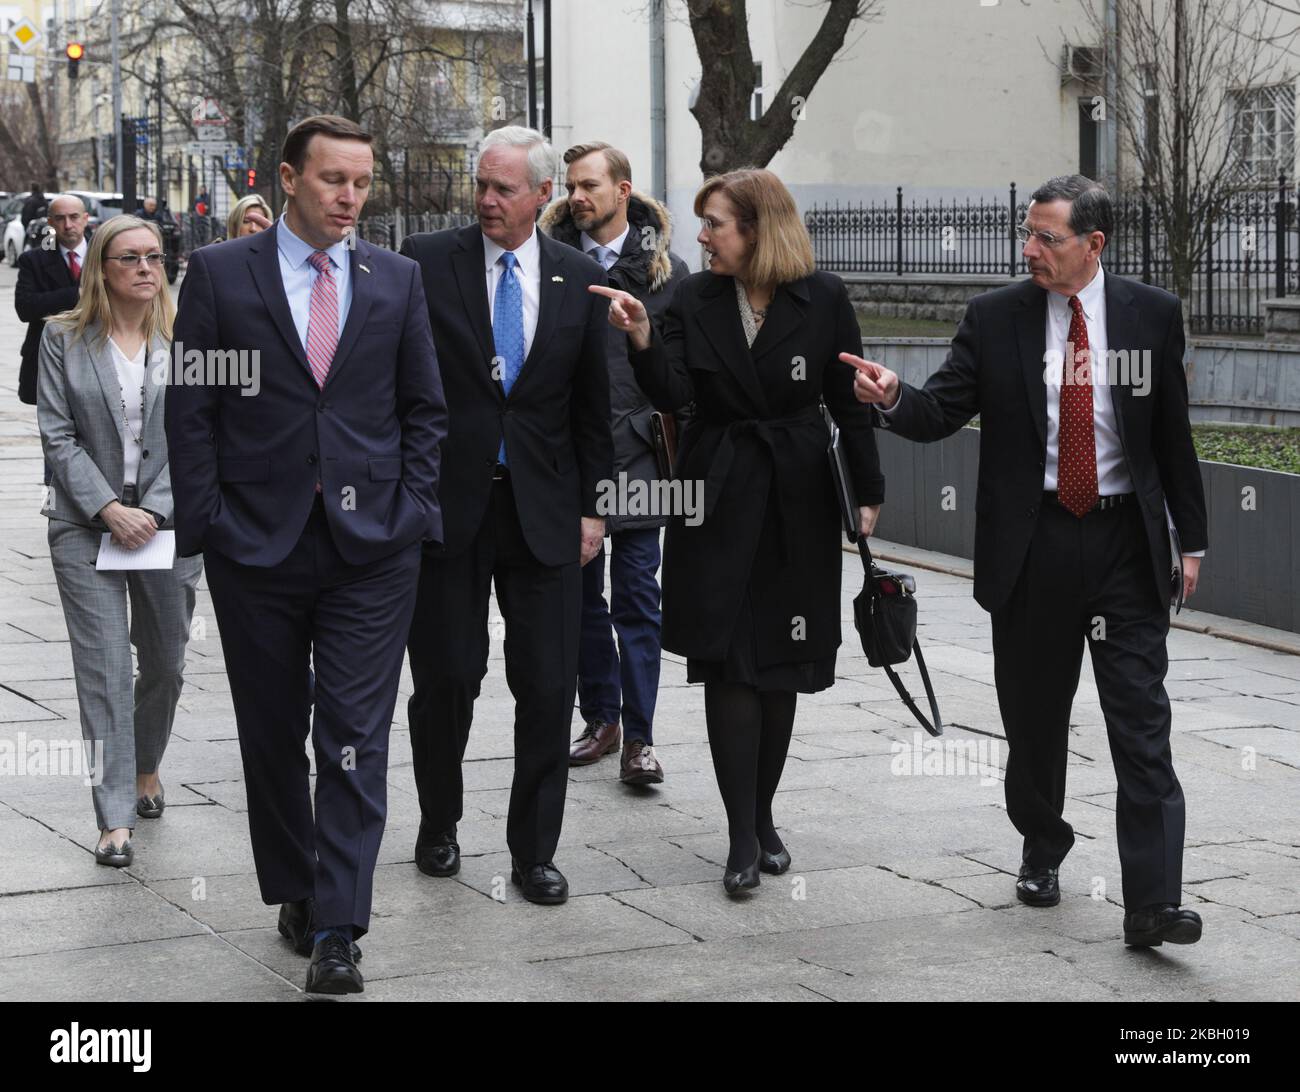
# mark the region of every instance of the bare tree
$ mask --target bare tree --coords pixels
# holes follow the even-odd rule
[[[820,78],[844,45],[848,31],[855,21],[864,21],[876,16],[879,0],[827,0],[827,10],[814,37],[785,78],[768,107],[756,121],[750,118],[755,82],[755,67],[749,38],[746,0],[688,0],[689,21],[701,62],[702,74],[696,99],[691,108],[702,133],[701,169],[705,177],[746,165],[765,166],[790,139],[804,106]]]
[[[230,138],[247,146],[248,162],[268,185],[275,176],[283,135],[295,120],[314,113],[337,113],[354,120],[373,134],[378,179],[389,203],[395,198],[399,166],[413,150],[460,143],[482,126],[485,111],[480,90],[508,83],[520,52],[517,5],[412,4],[388,0],[178,0],[174,14],[144,24],[130,51],[138,68],[128,70],[144,82],[152,78],[148,47],[182,35],[192,41],[194,61],[169,81],[163,95],[172,121],[194,136],[193,106],[207,97],[216,99],[229,119]],[[275,205],[281,201],[277,186],[267,185]],[[229,171],[227,181],[237,189],[239,172]],[[513,112],[500,120],[516,120]]]
[[[1190,307],[1194,270],[1215,244],[1230,196],[1244,184],[1277,179],[1250,179],[1242,172],[1240,103],[1243,92],[1291,80],[1280,50],[1261,48],[1261,42],[1276,35],[1281,12],[1252,0],[1130,0],[1117,6],[1116,32],[1108,34],[1097,4],[1079,0],[1114,70],[1116,99],[1101,106],[1109,120],[1118,124],[1137,174],[1123,179],[1128,185],[1145,184],[1156,225],[1164,239],[1170,266],[1170,289]]]

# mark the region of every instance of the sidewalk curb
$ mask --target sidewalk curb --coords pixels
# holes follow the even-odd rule
[[[1279,630],[1271,631],[1284,636],[1280,639],[1255,635],[1240,628],[1247,625],[1262,629],[1266,628],[1215,615],[1203,614],[1204,618],[1214,620],[1206,623],[1181,620],[1171,616],[1171,628],[1211,636],[1290,655],[1300,656],[1300,635],[1291,635]],[[874,558],[897,564],[902,564],[966,579],[973,579],[973,565],[963,566],[929,561],[916,554],[929,552],[916,548],[917,553],[882,552],[871,551]],[[857,555],[857,547],[846,543],[841,546],[845,553]],[[911,549],[903,546],[904,551]]]

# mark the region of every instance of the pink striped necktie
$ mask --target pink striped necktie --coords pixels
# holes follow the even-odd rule
[[[319,388],[324,386],[338,342],[338,312],[337,289],[332,273],[329,256],[325,251],[316,250],[307,259],[318,272],[311,289],[306,351],[309,365]]]

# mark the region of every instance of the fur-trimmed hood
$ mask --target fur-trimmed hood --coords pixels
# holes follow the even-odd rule
[[[670,250],[672,220],[667,208],[650,195],[634,190],[628,200],[628,220],[631,234],[645,239],[654,238],[654,246],[621,256],[614,269],[628,274],[643,284],[650,293],[656,293],[668,284],[674,272]],[[538,219],[538,229],[559,241],[580,250],[580,232],[572,220],[567,199],[559,198],[548,205]]]

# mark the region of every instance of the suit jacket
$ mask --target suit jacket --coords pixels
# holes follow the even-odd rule
[[[663,648],[681,655],[715,662],[726,658],[743,599],[751,591],[758,666],[815,661],[834,654],[840,643],[841,522],[827,456],[829,433],[818,406],[823,400],[839,426],[858,505],[880,504],[885,499],[870,410],[853,397],[853,368],[837,360],[840,352],[861,352],[861,332],[842,280],[822,271],[778,287],[752,347],[746,344],[733,278],[702,272],[682,280],[648,349],[629,354],[638,382],[661,411],[694,401],[696,407],[681,442],[675,472],[684,485],[703,483],[703,513],[691,523],[679,512],[668,521],[663,564]]]
[[[503,436],[523,535],[536,559],[548,567],[571,563],[580,557],[580,516],[597,517],[598,483],[613,479],[613,459],[606,352],[607,300],[587,291],[588,285],[606,283],[605,271],[595,261],[539,232],[540,300],[538,323],[527,358],[508,396],[493,372],[494,346],[485,276],[485,254],[481,230],[476,223],[461,229],[407,236],[400,251],[419,262],[450,410],[450,430],[444,447],[442,500],[445,523],[445,556],[453,556],[469,546],[486,515],[499,447]]]
[[[930,441],[947,437],[978,414],[980,418],[980,458],[976,501],[975,598],[990,613],[1006,602],[1023,565],[1041,505],[1046,454],[1047,395],[1044,381],[1047,291],[1028,280],[972,298],[944,363],[919,389],[906,384],[893,413],[879,415],[882,426],[913,440]],[[1113,350],[1150,351],[1150,390],[1145,396],[1128,383],[1095,389],[1094,397],[1112,396],[1120,439],[1141,511],[1152,568],[1162,602],[1168,599],[1171,560],[1164,503],[1167,499],[1184,551],[1205,550],[1207,539],[1205,500],[1189,422],[1180,301],[1168,292],[1107,273],[1104,278],[1108,346]]]
[[[18,391],[21,402],[34,405],[37,401],[37,360],[46,317],[73,308],[79,300],[79,288],[57,246],[53,251],[37,248],[25,251],[19,258],[14,300],[18,318],[29,325],[22,347]]]
[[[683,260],[670,250],[671,218],[666,208],[649,195],[634,192],[628,202],[629,229],[618,258],[606,273],[611,286],[635,295],[645,307],[651,322],[658,325],[678,283],[690,274]],[[607,356],[616,475],[626,474],[628,481],[649,484],[660,478],[656,457],[652,419],[654,408],[636,382],[628,357],[628,337],[610,324],[607,328]],[[546,208],[538,222],[538,229],[563,243],[581,251],[581,233],[572,220],[567,199],[559,198]],[[606,516],[607,532],[663,527],[668,520],[662,516],[617,513]],[[674,411],[679,431],[686,419],[683,406]],[[646,247],[647,229],[654,246]]]
[[[242,564],[271,567],[287,557],[307,523],[319,479],[331,535],[341,556],[352,565],[363,565],[390,555],[415,541],[440,538],[442,529],[438,500],[439,448],[446,431],[446,411],[421,283],[415,263],[359,240],[349,256],[353,300],[325,384],[318,389],[294,325],[282,279],[277,248],[277,227],[192,253],[174,328],[171,386],[166,403],[166,426],[176,498],[177,549],[182,557],[212,548]],[[215,366],[240,361],[251,362],[259,389],[249,396],[237,383],[223,381]]]
[[[79,339],[60,323],[47,326],[40,342],[37,417],[44,455],[52,473],[42,511],[48,517],[102,530],[108,529],[97,514],[110,500],[121,499],[124,481],[125,425],[122,412],[122,391],[107,337],[98,323],[91,323]],[[158,513],[167,527],[174,515],[163,418],[164,387],[154,365],[167,351],[166,339],[158,335],[146,350],[142,445],[136,484],[136,506]]]

